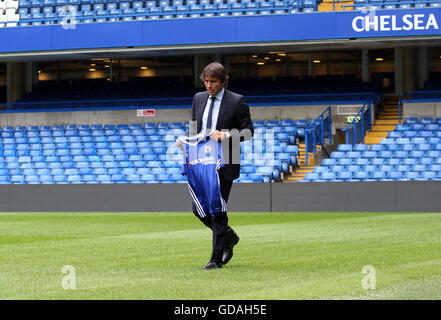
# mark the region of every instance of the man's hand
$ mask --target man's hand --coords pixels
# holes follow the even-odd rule
[[[177,139],[175,143],[177,147],[181,150],[183,150],[183,146],[181,142],[178,140]]]
[[[210,138],[215,141],[220,141],[225,139],[228,138],[228,135],[224,132],[217,130],[216,130],[209,133]]]

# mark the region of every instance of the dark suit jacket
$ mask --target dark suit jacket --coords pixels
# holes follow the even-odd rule
[[[231,137],[222,142],[222,150],[226,164],[222,170],[223,177],[227,180],[233,180],[238,178],[240,174],[240,142],[251,139],[254,133],[253,125],[250,115],[249,108],[244,97],[226,89],[225,90],[220,106],[218,118],[216,126],[216,130],[229,130]],[[199,133],[202,127],[202,119],[208,98],[208,92],[199,92],[194,96],[192,108],[192,120],[197,126],[195,129],[191,124],[190,129],[190,135]]]

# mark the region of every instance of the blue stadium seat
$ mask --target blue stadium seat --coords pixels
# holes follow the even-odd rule
[[[361,152],[357,151],[350,151],[346,153],[346,157],[350,158],[351,159],[357,159],[361,157]]]
[[[399,180],[403,179],[403,173],[398,171],[391,171],[387,173],[386,176],[389,179],[395,180]]]
[[[59,184],[67,183],[66,177],[65,176],[60,174],[61,175],[53,175],[53,179],[54,183]]]
[[[338,165],[334,165],[329,167],[328,168],[329,171],[337,173],[337,174],[341,172],[345,171],[345,167],[343,166]],[[338,176],[337,177],[338,179]]]
[[[378,157],[383,158],[391,158],[393,155],[393,151],[389,151],[387,150],[385,151],[381,151],[378,153]]]
[[[398,166],[401,162],[401,160],[397,158],[387,158],[385,163],[390,166],[394,167]]]
[[[82,176],[82,179],[84,183],[97,183],[95,176],[96,175],[88,174],[87,174]]]
[[[405,124],[414,124],[418,123],[418,118],[414,117],[407,117],[409,118],[405,118],[404,123]]]
[[[38,176],[39,183],[42,184],[53,184],[54,182],[51,175],[47,174],[42,174]]]
[[[390,131],[387,136],[387,138],[400,138],[402,136],[400,132],[394,131]]]
[[[353,148],[352,144],[339,144],[337,148],[338,151],[352,151],[353,149]]]
[[[368,150],[368,145],[366,144],[355,144],[353,147],[353,151],[363,152]]]
[[[336,180],[336,173],[332,172],[325,172],[320,175],[320,179],[322,179],[326,181],[332,181]]]
[[[294,121],[292,120],[281,120],[280,123],[281,126],[294,126]]]
[[[367,180],[369,179],[369,175],[367,171],[359,171],[354,173],[354,179],[356,179],[362,181]]]
[[[366,158],[365,158],[360,157],[355,159],[355,164],[358,166],[365,166],[369,164],[369,160]]]
[[[110,175],[106,174],[98,174],[96,177],[96,181],[99,183],[111,183],[111,179]]]
[[[325,159],[323,159],[321,164],[322,166],[326,166],[331,167],[329,166],[334,166],[336,165],[336,161],[335,159],[327,158]]]
[[[330,157],[333,159],[341,159],[345,157],[345,153],[340,151],[336,151],[332,152]]]
[[[421,164],[417,164],[413,166],[412,171],[418,172],[421,173],[425,171],[426,170],[426,166]]]
[[[352,163],[352,159],[347,158],[343,157],[338,159],[337,160],[337,164],[341,166],[345,166],[347,167],[351,165]]]
[[[424,171],[421,176],[422,179],[425,180],[435,180],[436,178],[436,173],[432,171]]]
[[[385,172],[381,171],[374,171],[370,173],[370,177],[368,177],[372,180],[374,180],[379,181],[384,179],[385,177]]]
[[[437,150],[431,150],[426,153],[427,157],[434,158],[440,158],[441,156],[441,151]]]
[[[315,173],[308,172],[307,174],[306,172],[304,179],[308,181],[314,181],[319,179],[319,175]]]
[[[269,127],[274,127],[279,126],[279,121],[277,120],[267,120],[266,122],[266,126]]]
[[[329,172],[328,169],[328,168],[320,166],[316,167],[315,167],[313,172],[319,174],[320,174],[324,173]]]
[[[83,182],[81,177],[82,176],[78,175],[72,174],[74,175],[68,175],[67,178],[67,182],[74,184],[74,183],[76,184],[81,183]]]
[[[432,124],[434,122],[433,118],[423,117],[420,119],[420,123],[423,124]]]
[[[409,171],[405,173],[403,179],[406,180],[411,180],[409,181],[415,180],[419,180],[420,176],[421,175],[417,172]]]
[[[260,128],[265,126],[265,122],[263,121],[253,121],[253,127],[256,128]]]
[[[157,181],[161,183],[167,182],[170,181],[170,178],[168,174],[161,174],[157,176]]]
[[[410,138],[413,138],[417,136],[417,131],[409,130],[411,131],[407,131],[403,133],[405,134],[401,136],[403,137]]]
[[[125,180],[123,175],[121,174],[112,174],[110,180],[113,183],[125,183]]]
[[[285,153],[292,155],[298,155],[299,153],[299,149],[298,145],[286,145],[283,149],[284,154]],[[282,150],[278,150],[281,151],[282,151]]]
[[[337,173],[337,179],[343,181],[348,181],[352,179],[352,173],[347,171],[342,171]]]

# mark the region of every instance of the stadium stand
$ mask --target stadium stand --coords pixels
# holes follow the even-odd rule
[[[337,150],[331,154],[330,158],[323,159],[321,165],[315,168],[314,172],[306,174],[304,179],[298,182],[322,182],[331,181],[335,182],[366,181],[374,181],[441,180],[441,118],[423,118],[406,118],[403,125],[397,125],[395,129],[389,133],[388,138],[383,138],[379,144],[353,144],[339,144]]]
[[[38,85],[34,87],[31,93],[11,104],[6,105],[5,110],[73,109],[84,108],[98,109],[107,108],[120,108],[145,106],[166,107],[191,106],[193,95],[201,88],[195,88],[192,77],[153,77],[151,78],[133,78],[126,82],[109,83],[105,79],[73,81],[40,81]],[[232,91],[240,92],[247,97],[247,102],[253,105],[261,104],[265,105],[284,104],[317,104],[357,102],[366,101],[371,94],[379,92],[374,84],[355,79],[355,75],[333,75],[325,76],[319,75],[315,77],[308,76],[298,77],[287,76],[274,78],[230,78],[228,86]]]
[[[315,12],[317,8],[317,0],[176,0],[170,1],[166,0],[156,1],[147,0],[139,1],[97,0],[14,0],[2,0],[0,22],[5,26],[31,26],[60,24],[75,20],[75,23],[83,23],[146,20],[197,18],[254,15],[287,14],[301,12]]]
[[[429,77],[429,80],[425,81],[423,86],[420,90],[416,91],[412,94],[411,98],[407,99],[409,103],[409,101],[437,101],[441,100],[441,73],[436,72],[432,72]]]
[[[154,1],[150,0],[135,1],[131,0],[35,0],[0,0],[0,27],[19,26],[33,26],[59,24],[75,22],[82,23],[129,21],[143,20],[174,19],[239,16],[282,14],[309,13],[320,11],[343,10],[350,8],[361,10],[367,6],[377,9],[399,9],[435,7],[441,7],[441,1],[421,1],[359,0],[344,2],[340,1],[298,0],[158,0]]]
[[[181,123],[155,123],[132,124],[31,126],[3,126],[0,132],[0,184],[50,184],[109,183],[182,183],[186,180],[181,174],[180,163],[182,156],[175,146],[175,139],[180,136],[186,134],[186,125]],[[296,143],[296,131],[292,120],[255,121],[255,136],[253,140],[242,143],[242,170],[238,182],[269,182],[279,179],[282,173],[288,171],[290,165],[296,165],[298,150]]]

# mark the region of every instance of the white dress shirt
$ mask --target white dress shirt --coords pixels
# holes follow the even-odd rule
[[[200,131],[204,132],[207,130],[210,132],[216,130],[216,126],[219,112],[220,106],[225,90],[225,88],[222,88],[220,92],[216,95],[215,94],[215,99],[212,112],[212,124],[211,128],[206,128],[209,110],[211,102],[211,96],[207,99],[207,103],[205,107],[202,119],[202,130]]]

